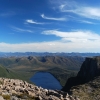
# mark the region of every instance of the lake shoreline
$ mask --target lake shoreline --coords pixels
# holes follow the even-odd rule
[[[55,89],[61,90],[62,89],[62,87],[59,81],[58,81],[58,79],[51,73],[50,72],[46,72],[46,71],[39,71],[39,72],[37,72],[30,78],[30,80],[32,83],[35,83],[35,85],[39,86],[40,85],[41,87],[43,87],[43,88],[48,88],[48,89],[51,88],[52,89],[54,88]],[[39,76],[40,73],[40,76]],[[36,75],[38,75],[36,76]],[[44,83],[43,83],[44,82]],[[46,82],[47,82],[47,83]],[[54,83],[53,83],[54,82]],[[53,83],[53,84],[52,83]],[[55,84],[56,84],[56,85]],[[42,86],[41,85],[42,85]],[[54,86],[55,85],[55,86]]]

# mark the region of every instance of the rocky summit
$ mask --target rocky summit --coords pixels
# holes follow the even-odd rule
[[[16,79],[0,78],[0,100],[80,100],[79,98],[75,97],[74,98],[66,92],[65,92],[58,90],[51,90],[43,89],[42,87],[38,87],[32,84],[30,84],[25,81],[24,81],[17,79]]]

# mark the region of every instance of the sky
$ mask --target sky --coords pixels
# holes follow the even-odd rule
[[[100,52],[100,0],[0,0],[0,52]]]

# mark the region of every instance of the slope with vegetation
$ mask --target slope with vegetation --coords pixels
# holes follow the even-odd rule
[[[4,66],[0,65],[0,77],[13,78],[17,79],[15,78],[22,79],[24,79],[20,76],[22,75],[20,75],[14,71],[10,70],[12,69],[6,68]]]
[[[64,57],[54,56],[50,56],[36,57],[30,56],[28,57],[16,57],[0,58],[0,64],[11,70],[15,71],[16,73],[20,75],[21,73],[21,77],[25,80],[29,81],[30,79],[36,72],[41,71],[49,72],[60,81],[61,85],[63,85],[64,87],[66,80],[67,79],[72,76],[76,76],[77,73],[80,68],[81,65],[83,60],[85,59],[81,57]]]

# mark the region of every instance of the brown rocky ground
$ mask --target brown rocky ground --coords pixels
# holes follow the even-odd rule
[[[38,87],[28,83],[25,81],[24,81],[17,79],[16,79],[0,78],[0,100],[80,100],[79,98],[75,97],[74,98],[66,92],[65,92],[58,90],[51,90],[43,89],[42,87]]]

